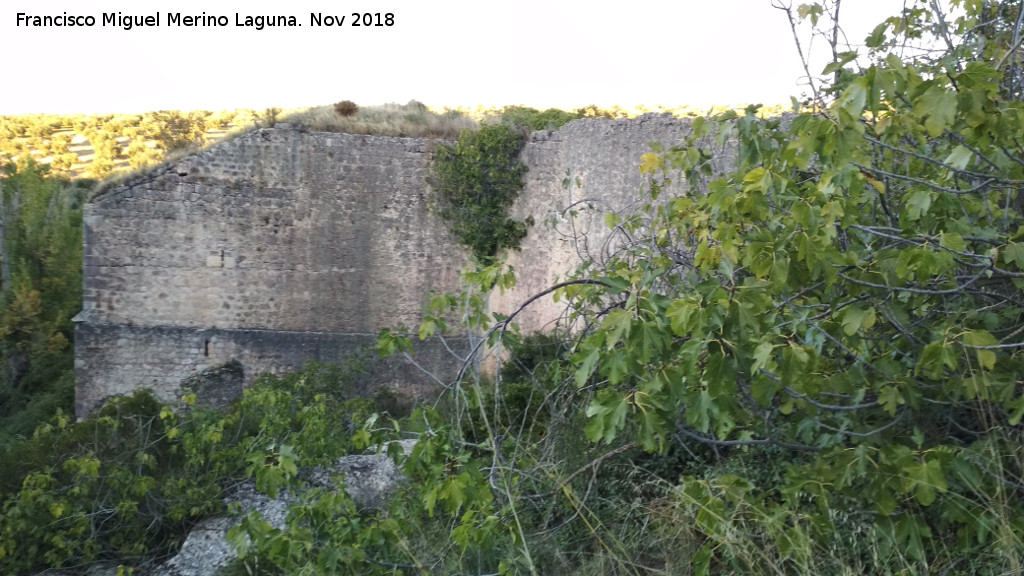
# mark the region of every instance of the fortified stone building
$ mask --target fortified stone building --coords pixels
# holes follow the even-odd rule
[[[148,386],[167,403],[179,399],[183,384],[203,383],[201,375],[225,365],[242,368],[235,378],[217,379],[217,387],[200,391],[200,398],[215,403],[231,400],[261,372],[282,373],[299,368],[308,360],[336,362],[372,345],[382,327],[417,326],[430,291],[458,291],[460,272],[469,255],[452,237],[445,222],[428,211],[426,176],[434,141],[421,139],[307,132],[300,126],[279,124],[215,146],[99,194],[84,209],[84,308],[76,318],[76,413],[82,418],[108,397]],[[586,252],[596,256],[608,239],[604,213],[625,211],[640,201],[639,159],[653,141],[671,145],[688,135],[688,121],[650,116],[631,120],[578,120],[557,131],[533,133],[521,156],[529,171],[513,215],[535,221],[519,251],[508,257],[518,276],[517,288],[490,300],[490,310],[506,313],[573,270]],[[440,341],[417,343],[416,366],[397,358],[375,364],[367,386],[387,386],[411,399],[428,393],[438,384],[424,370],[448,379],[460,366]],[[544,330],[560,313],[548,297],[531,306],[518,318],[523,331]]]

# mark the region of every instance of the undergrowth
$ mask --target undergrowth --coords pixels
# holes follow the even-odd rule
[[[264,468],[254,470],[249,466],[254,457],[287,453],[309,466],[327,463],[353,449],[353,433],[377,407],[371,400],[351,397],[352,372],[334,366],[311,364],[301,371],[280,378],[266,374],[234,404],[222,411],[192,406],[179,413],[160,403],[146,390],[113,399],[82,423],[77,423],[60,413],[29,438],[10,442],[0,448],[0,573],[21,574],[48,568],[83,568],[91,562],[104,561],[139,567],[148,566],[175,552],[190,528],[202,517],[224,513],[223,494],[234,484],[255,473],[258,483]],[[184,396],[190,406],[195,396]]]

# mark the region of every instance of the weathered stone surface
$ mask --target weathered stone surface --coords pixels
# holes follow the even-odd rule
[[[211,576],[227,566],[237,557],[233,549],[226,540],[227,531],[239,523],[233,518],[219,517],[203,520],[194,527],[177,555],[154,570],[151,576]],[[259,503],[265,508],[272,503],[268,501]],[[265,517],[274,515],[268,509]],[[285,506],[283,501],[277,504]]]
[[[244,369],[241,363],[236,359],[232,359],[225,363],[200,371],[184,379],[181,383],[183,391],[190,391],[196,395],[200,405],[204,405],[214,408],[224,408],[241,395],[244,379]]]
[[[531,215],[536,223],[521,244],[520,250],[511,253],[508,261],[517,273],[517,285],[503,294],[491,295],[490,306],[493,311],[509,315],[536,293],[562,280],[587,258],[602,259],[612,252],[619,240],[605,224],[605,214],[634,212],[644,201],[640,194],[644,178],[638,169],[641,155],[651,152],[650,143],[657,142],[668,148],[683,141],[691,132],[689,121],[654,114],[634,119],[585,119],[572,122],[555,131],[535,132],[520,156],[528,168],[523,192],[513,208],[513,217],[521,220]],[[562,313],[564,304],[555,303],[552,298],[544,298],[534,302],[515,319],[525,333],[549,330]],[[666,192],[666,196],[686,193],[686,184],[680,176]]]
[[[330,468],[315,468],[305,478],[312,486],[328,488],[334,487],[332,477],[339,474],[344,475],[346,491],[359,510],[377,510],[386,508],[391,498],[404,480],[403,473],[390,457],[385,454],[351,455],[340,458]],[[417,440],[404,440],[399,442],[405,454],[409,454],[415,445]]]
[[[398,357],[380,359],[375,350],[376,335],[254,330],[203,329],[186,327],[121,325],[79,322],[76,327],[76,414],[85,415],[101,405],[104,399],[142,387],[150,388],[163,401],[174,404],[180,400],[182,382],[195,374],[233,360],[240,362],[244,369],[243,386],[247,388],[261,371],[281,374],[299,369],[308,361],[343,363],[352,358],[365,362],[370,372],[356,379],[357,393],[371,397],[381,385],[399,390],[405,400],[411,402],[430,397],[433,383],[424,380],[419,369]],[[451,371],[451,356],[438,341],[419,342],[415,357],[420,366],[442,375]],[[463,348],[462,339],[452,338],[449,345]],[[200,392],[199,401],[207,401]]]
[[[428,210],[426,179],[432,140],[309,132],[287,124],[222,143],[101,194],[85,207],[84,310],[76,317],[76,413],[82,418],[105,398],[146,385],[167,403],[176,400],[182,378],[233,359],[244,365],[244,387],[263,371],[279,373],[299,368],[305,360],[338,361],[359,345],[371,345],[382,327],[417,326],[429,291],[459,291],[459,271],[467,263],[467,252],[453,240],[447,225]],[[626,210],[640,201],[638,160],[653,140],[671,146],[690,133],[688,121],[654,116],[631,120],[580,119],[556,131],[535,133],[521,155],[528,168],[526,186],[514,208],[516,218],[532,216],[536,224],[511,260],[519,279],[516,289],[491,298],[491,310],[507,313],[575,268],[583,256],[605,254],[616,241],[603,224],[605,212]],[[423,370],[446,380],[460,367],[439,342],[418,343],[417,366],[390,363],[374,382],[413,398],[437,385]],[[547,329],[561,310],[549,299],[541,299],[517,318],[525,332]],[[667,193],[685,193],[681,177]]]

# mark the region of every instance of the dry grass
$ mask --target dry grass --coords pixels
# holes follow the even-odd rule
[[[729,104],[725,105],[702,106],[685,105],[673,106],[657,105],[605,106],[588,105],[581,108],[563,107],[557,108],[570,112],[582,111],[585,117],[601,117],[618,119],[633,118],[647,114],[670,114],[677,118],[694,118],[700,116],[712,117],[730,111],[742,112],[747,108],[747,104]],[[436,113],[455,113],[480,121],[486,121],[498,117],[507,106],[495,107],[482,106],[468,107],[459,106],[452,108],[446,107],[442,108],[430,107]],[[766,105],[761,108],[759,116],[772,117],[791,111],[791,104]]]
[[[468,129],[472,130],[478,128],[478,122],[456,111],[434,112],[415,100],[405,104],[388,104],[377,106],[360,107],[352,116],[340,116],[331,105],[314,107],[287,112],[278,118],[277,122],[301,124],[311,131],[338,132],[357,134],[408,137],[430,137],[448,139],[457,138],[462,130]]]

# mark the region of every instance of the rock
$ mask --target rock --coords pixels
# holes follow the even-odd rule
[[[378,455],[353,455],[341,457],[334,465],[328,468],[319,467],[311,471],[306,479],[314,487],[334,488],[330,477],[339,474],[345,475],[346,490],[359,510],[380,510],[385,508],[390,498],[394,495],[404,478],[403,473],[385,453]],[[417,440],[404,440],[397,442],[402,446],[404,454],[409,454]]]
[[[235,552],[225,539],[227,531],[238,523],[237,518],[219,517],[203,520],[192,529],[178,554],[154,570],[153,576],[201,576],[212,575],[232,562],[236,557]]]
[[[344,475],[346,490],[360,511],[383,509],[405,479],[401,471],[385,452],[379,455],[352,455],[341,457],[331,467],[319,467],[299,473],[311,486],[331,489],[335,487],[332,476]],[[203,520],[193,528],[177,555],[161,565],[152,572],[152,576],[207,576],[216,574],[238,557],[226,540],[227,531],[240,523],[236,517],[216,517]],[[230,490],[224,500],[226,505],[238,502],[243,516],[256,509],[264,520],[277,529],[284,528],[289,506],[296,498],[285,490],[274,500],[257,490],[252,480],[248,480]],[[399,441],[407,455],[412,449],[416,440]]]

